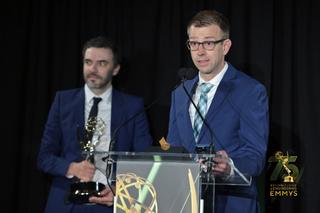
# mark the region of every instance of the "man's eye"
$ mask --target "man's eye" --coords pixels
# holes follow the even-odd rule
[[[92,63],[92,62],[88,60],[84,60],[84,64],[89,65],[93,64]]]
[[[105,61],[100,61],[99,64],[101,66],[106,66],[108,63]]]
[[[196,46],[198,43],[199,42],[191,41],[188,43],[192,46]]]

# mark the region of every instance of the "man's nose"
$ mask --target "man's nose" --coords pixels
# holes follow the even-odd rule
[[[202,43],[200,44],[199,45],[197,52],[198,55],[203,55],[204,54],[206,50],[204,48]]]
[[[97,72],[97,65],[94,63],[92,63],[89,67],[89,71],[92,72]]]

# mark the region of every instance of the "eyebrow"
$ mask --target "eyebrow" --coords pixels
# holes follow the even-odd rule
[[[108,62],[110,61],[106,59],[102,59],[100,60],[96,60],[96,62],[104,62],[102,61],[107,62]],[[89,58],[84,58],[84,61],[95,61]]]
[[[213,36],[209,36],[204,38],[207,38],[205,39],[210,38],[215,39],[215,37]]]

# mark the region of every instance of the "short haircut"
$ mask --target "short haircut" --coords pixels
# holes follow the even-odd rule
[[[113,61],[115,66],[119,64],[121,62],[119,49],[115,42],[115,41],[110,38],[102,36],[98,36],[89,40],[85,43],[83,47],[82,52],[83,58],[85,54],[85,53],[88,48],[102,48],[111,49],[111,50],[113,54]]]
[[[205,10],[198,12],[190,21],[187,26],[187,28],[188,32],[191,26],[198,27],[204,27],[215,24],[215,25],[219,26],[225,37],[225,38],[229,38],[230,30],[230,25],[228,19],[221,13],[215,10]]]

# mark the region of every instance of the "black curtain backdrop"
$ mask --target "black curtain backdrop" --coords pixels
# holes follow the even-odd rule
[[[268,158],[278,149],[299,156],[296,164],[303,173],[298,184],[299,193],[297,197],[271,198],[268,191],[269,183],[268,167],[266,163],[266,174],[262,176],[260,186],[262,203],[266,212],[320,212],[319,184],[320,170],[317,159],[320,148],[320,106],[319,65],[320,57],[319,0],[267,0],[263,1],[253,0],[160,0],[137,1],[131,0],[58,0],[51,1],[39,0],[13,0],[1,2],[1,44],[2,93],[2,139],[1,143],[2,169],[4,180],[2,184],[2,212],[15,212],[32,213],[43,212],[51,179],[36,168],[36,159],[47,114],[56,91],[83,86],[81,52],[82,44],[89,38],[99,35],[113,36],[121,47],[124,59],[121,74],[115,79],[114,86],[131,94],[143,96],[147,105],[161,96],[160,101],[147,112],[155,145],[161,137],[166,136],[170,101],[169,93],[178,82],[177,71],[180,67],[188,67],[193,66],[185,43],[187,38],[186,24],[195,13],[202,9],[215,9],[223,13],[230,19],[232,47],[227,59],[233,65],[262,82],[267,87],[270,99],[270,137],[268,151]]]

